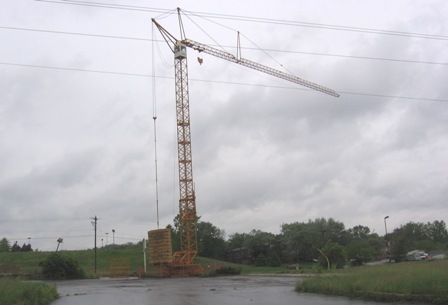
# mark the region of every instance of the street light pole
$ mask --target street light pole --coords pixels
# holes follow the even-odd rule
[[[386,248],[386,255],[389,255],[389,260],[390,258],[390,254],[389,243],[387,239],[387,230],[386,219],[390,218],[388,217],[390,216],[385,216],[384,218],[385,232]]]
[[[384,217],[385,233],[385,236],[387,236],[387,230],[386,219],[390,218],[388,217],[390,216],[385,216],[387,217]]]

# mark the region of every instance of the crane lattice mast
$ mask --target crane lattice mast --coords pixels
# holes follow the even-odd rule
[[[197,231],[196,224],[197,218],[193,177],[192,156],[191,143],[190,120],[188,75],[186,49],[185,45],[178,43],[174,46],[175,68],[176,106],[177,128],[178,152],[179,184],[180,195],[179,202],[179,229],[181,245],[181,251],[175,253],[174,258],[174,263],[181,265],[191,265],[197,254]]]

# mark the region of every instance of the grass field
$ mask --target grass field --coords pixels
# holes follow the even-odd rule
[[[124,258],[129,260],[131,274],[136,275],[139,269],[144,264],[142,248],[134,245],[127,245],[125,246],[120,246],[97,249],[97,271],[95,275],[95,254],[93,249],[74,251],[58,251],[61,255],[72,258],[76,261],[89,277],[109,276],[110,259],[115,258]],[[11,273],[22,277],[35,279],[39,278],[39,274],[41,270],[39,263],[47,258],[53,252],[0,252],[0,274],[6,274]]]
[[[136,276],[141,268],[144,266],[144,261],[142,248],[134,245],[128,245],[97,249],[97,271],[95,274],[94,265],[95,258],[93,249],[76,251],[59,251],[60,254],[72,258],[77,261],[88,277],[92,278],[109,276],[110,260],[116,258],[125,258],[129,260],[130,266],[130,275]],[[0,252],[0,275],[9,273],[21,276],[23,278],[39,279],[41,269],[39,266],[39,262],[43,261],[51,252]],[[213,266],[217,264],[241,268],[241,274],[248,274],[277,273],[283,273],[288,272],[286,266],[276,267],[258,267],[246,265],[238,265],[225,262],[221,262],[211,259],[199,257],[196,262],[206,266],[210,265]],[[311,273],[311,269],[306,271]]]
[[[22,282],[16,279],[4,278],[0,278],[0,304],[5,305],[45,305],[58,298],[58,294],[56,288],[47,284],[43,283]]]
[[[448,260],[436,260],[432,261],[405,262],[396,264],[386,264],[378,266],[368,266],[353,268],[341,271],[329,276],[327,275],[306,280],[298,284],[296,288],[299,291],[335,295],[342,295],[352,297],[360,297],[382,301],[390,301],[394,302],[407,301],[427,302],[435,304],[448,304]]]

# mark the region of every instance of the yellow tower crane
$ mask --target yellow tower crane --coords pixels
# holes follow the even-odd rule
[[[181,17],[181,11],[178,7],[178,14],[181,36],[180,40],[171,34],[154,19],[151,19],[160,32],[174,54],[175,66],[175,82],[178,150],[179,184],[180,188],[179,209],[180,251],[174,253],[172,263],[171,270],[182,270],[182,274],[191,275],[201,273],[202,268],[194,263],[196,257],[198,253],[197,234],[197,229],[196,224],[197,220],[192,161],[190,122],[189,95],[187,59],[187,47],[249,68],[283,79],[338,98],[340,95],[333,90],[317,84],[302,79],[298,77],[263,65],[243,58],[242,59],[239,45],[236,56],[229,53],[186,38]]]

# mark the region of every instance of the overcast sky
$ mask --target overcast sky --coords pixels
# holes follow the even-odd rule
[[[150,18],[155,18],[178,38],[179,32],[175,8],[180,7],[190,14],[183,19],[187,38],[216,46],[236,55],[237,30],[241,32],[242,56],[249,59],[328,87],[342,94],[336,98],[188,49],[193,163],[198,216],[231,234],[249,232],[252,228],[279,234],[281,224],[324,217],[342,221],[347,229],[360,224],[383,236],[386,215],[388,232],[408,222],[448,221],[448,52],[448,1],[387,0],[183,1],[106,0],[72,1],[3,0],[0,14],[0,236],[24,244],[30,236],[33,249],[55,250],[57,237],[64,238],[63,249],[93,248],[93,216],[98,216],[98,245],[112,243],[112,228],[116,243],[135,242],[145,237],[148,230],[157,229],[155,171],[154,112],[157,116],[158,188],[160,228],[172,223],[178,208],[178,187],[173,54],[153,26]],[[201,66],[196,59],[199,55],[204,60]]]

